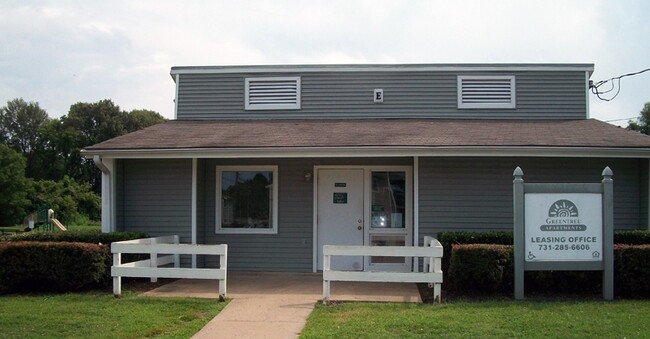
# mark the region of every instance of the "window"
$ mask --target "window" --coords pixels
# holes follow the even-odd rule
[[[372,171],[371,218],[371,228],[394,228],[405,229],[406,203],[406,177],[405,172]]]
[[[485,108],[516,108],[515,92],[515,76],[458,76],[458,85],[457,89],[458,105],[458,109]]]
[[[277,234],[277,208],[278,202],[277,166],[224,166],[217,167],[216,182],[216,233],[256,233]]]
[[[300,77],[269,77],[265,78],[245,78],[245,110],[300,109],[301,105],[301,81]]]

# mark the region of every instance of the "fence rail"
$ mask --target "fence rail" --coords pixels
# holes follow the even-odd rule
[[[341,246],[325,245],[323,248],[323,303],[328,304],[330,297],[330,281],[337,281],[385,282],[401,282],[426,283],[433,284],[434,290],[434,300],[440,303],[441,285],[443,280],[443,276],[440,259],[443,255],[443,249],[441,244],[437,240],[429,241],[429,246],[421,247],[395,246]],[[429,261],[427,271],[423,272],[383,272],[361,271],[343,271],[331,269],[331,256],[367,256],[412,257],[421,257]]]
[[[227,245],[202,245],[180,244],[178,235],[164,237],[148,238],[117,242],[111,243],[111,251],[113,255],[113,265],[110,270],[113,278],[113,292],[116,296],[121,294],[121,277],[149,277],[153,283],[159,278],[208,279],[219,279],[219,298],[225,298],[227,289]],[[219,269],[211,268],[180,268],[180,254],[207,255],[215,255],[220,257],[220,265]],[[121,262],[121,254],[149,254],[150,259],[126,263]],[[170,264],[174,267],[161,267]]]

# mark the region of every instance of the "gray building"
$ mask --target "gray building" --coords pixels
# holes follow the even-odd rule
[[[422,244],[423,236],[450,230],[513,230],[512,172],[517,165],[524,169],[526,182],[599,182],[605,165],[614,170],[614,221],[616,229],[648,229],[650,137],[589,118],[588,89],[593,64],[424,64],[420,65],[351,65],[172,67],[171,75],[176,84],[176,119],[85,148],[84,155],[92,157],[103,172],[102,231],[141,230],[153,236],[179,234],[184,242],[229,245],[229,268],[233,270],[266,271],[316,271],[322,268],[320,252],[323,244],[406,245]],[[333,265],[355,270],[411,270],[413,264],[400,258],[374,257],[370,258],[347,258]],[[198,266],[216,264],[199,258]]]

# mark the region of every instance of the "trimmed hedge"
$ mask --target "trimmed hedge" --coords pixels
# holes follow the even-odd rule
[[[512,246],[495,244],[454,244],[452,247],[448,277],[445,281],[448,289],[457,292],[462,292],[471,294],[476,293],[491,293],[504,292],[512,288],[513,274],[513,255]]]
[[[50,244],[54,243],[65,244],[71,244],[82,247],[86,245],[102,248],[102,263],[98,264],[91,260],[81,260],[77,265],[88,265],[83,269],[94,277],[84,280],[80,278],[81,287],[72,284],[70,285],[64,277],[60,285],[48,283],[44,284],[39,282],[34,284],[22,283],[19,288],[13,284],[9,284],[12,291],[66,291],[93,286],[98,287],[110,283],[111,279],[112,254],[110,252],[110,246],[112,242],[130,240],[149,237],[145,232],[124,232],[102,233],[98,231],[70,231],[66,232],[32,232],[4,237],[4,242],[0,240],[0,245],[15,244],[25,244],[20,246],[40,248],[41,244]],[[72,270],[71,274],[75,274],[77,268],[71,266],[65,261],[53,261],[41,256],[18,256],[14,259],[31,267],[40,267],[38,262],[28,262],[26,261],[42,260],[47,269],[63,272]],[[0,268],[0,291],[5,281],[12,279],[12,272]],[[59,254],[66,258],[75,258],[78,254],[77,247],[65,245],[64,248],[70,248],[67,255]],[[139,260],[147,255],[125,254],[122,257],[124,262]],[[45,271],[37,281],[50,279],[53,275]],[[98,268],[102,272],[98,280],[93,274]],[[4,259],[0,256],[0,262],[4,267]],[[51,288],[45,288],[41,286],[54,286]],[[36,271],[29,274],[37,274]],[[87,283],[90,279],[93,283]],[[67,250],[61,249],[64,253]]]
[[[450,265],[445,283],[446,288],[453,292],[476,294],[512,293],[514,278],[513,251],[512,246],[506,245],[484,244],[461,244],[452,246]],[[650,298],[650,244],[636,245],[617,244],[614,249],[614,283],[616,296]],[[598,271],[525,271],[525,287],[526,293],[583,293],[597,294],[602,291],[602,272]]]
[[[614,236],[614,244],[624,244],[637,245],[650,244],[650,230],[629,230],[627,231],[615,231]]]
[[[449,268],[450,256],[453,244],[490,244],[511,245],[515,244],[512,231],[490,231],[482,232],[460,231],[444,232],[438,233],[438,240],[444,248],[444,255],[442,259],[442,268],[445,273]],[[650,244],[650,230],[629,230],[625,231],[614,231],[614,244],[633,244],[637,245],[644,244]]]
[[[62,242],[0,242],[0,291],[5,292],[40,291],[69,291],[82,289],[95,286],[103,281],[107,270],[106,259],[110,254],[107,246],[94,244]]]
[[[642,297],[646,298],[650,297],[650,244],[637,245],[617,244],[614,249],[615,277],[615,294],[628,297]]]
[[[78,231],[56,232],[49,232],[33,231],[35,232],[30,232],[13,235],[6,237],[5,241],[14,241],[58,242],[72,242],[89,243],[109,245],[113,242],[137,239],[149,237],[143,232],[121,232],[103,233],[99,231]]]
[[[466,231],[457,231],[455,232],[444,232],[438,233],[438,237],[437,239],[443,247],[444,251],[444,255],[441,262],[443,272],[447,272],[450,266],[451,255],[452,251],[452,245],[457,244],[488,244],[511,245],[513,244],[513,233],[505,231],[470,232]]]

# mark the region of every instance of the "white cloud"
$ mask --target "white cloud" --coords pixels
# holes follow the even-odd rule
[[[93,101],[109,98],[124,109],[145,108],[156,110],[169,118],[173,116],[174,83],[169,75],[170,67],[177,65],[211,65],[309,63],[498,63],[531,62],[548,63],[563,62],[596,63],[595,81],[650,66],[649,26],[646,19],[650,5],[642,0],[618,2],[600,0],[586,1],[385,1],[381,0],[283,1],[126,1],[92,2],[68,0],[64,1],[6,1],[0,4],[0,44],[7,47],[0,50],[0,101],[4,102],[18,96],[37,101],[53,116],[65,115],[70,105],[79,101]],[[592,101],[592,116],[606,120],[636,115],[646,101],[650,100],[650,76],[624,79],[621,96],[609,104]]]

